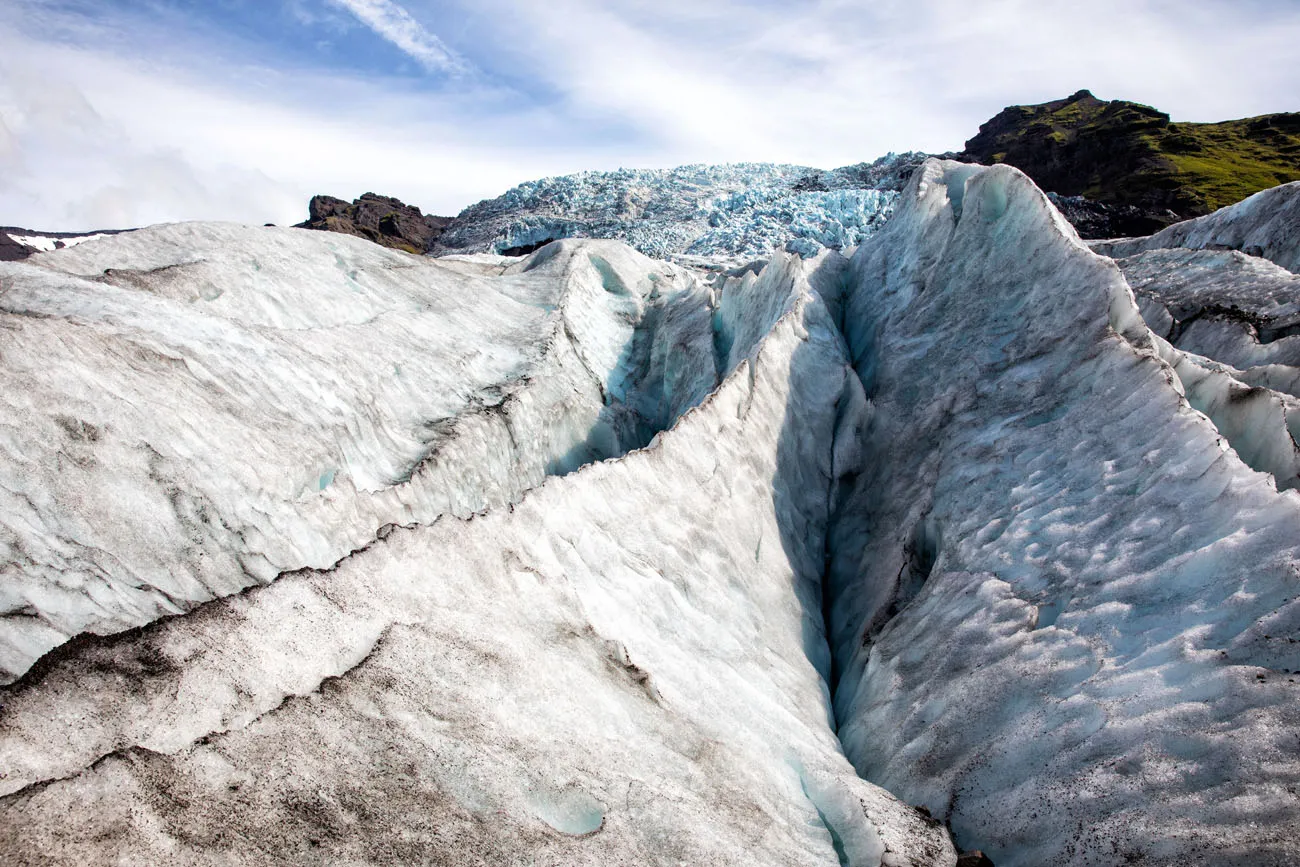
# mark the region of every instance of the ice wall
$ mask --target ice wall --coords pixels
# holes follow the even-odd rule
[[[808,651],[823,646],[819,589],[840,397],[853,378],[839,332],[799,259],[781,256],[761,275],[726,280],[719,290],[719,333],[727,333],[726,380],[643,449],[547,479],[510,504],[386,532],[329,570],[304,570],[131,632],[64,647],[4,693],[0,735],[0,852],[5,860],[61,863],[278,864],[356,863],[905,865],[951,867],[957,858],[943,826],[855,775],[831,729],[828,690]],[[611,245],[581,244],[562,249],[615,262]],[[594,323],[573,320],[575,346]]]
[[[523,183],[499,197],[470,206],[455,219],[435,244],[435,253],[526,252],[552,240],[567,238],[605,238],[621,240],[648,256],[702,262],[761,259],[782,248],[811,258],[825,248],[842,249],[855,246],[885,223],[907,175],[924,157],[920,153],[891,154],[876,161],[827,171],[803,166],[763,163],[682,166],[671,170],[621,170],[610,172],[585,172]]]
[[[430,522],[442,514],[466,515],[512,501],[546,477],[641,446],[716,386],[713,291],[684,269],[650,260],[614,243],[558,244],[527,260],[509,260],[495,275],[389,251],[359,239],[294,230],[188,223],[121,234],[0,267],[0,318],[6,338],[0,364],[0,678],[11,680],[49,649],[82,632],[113,633],[303,568],[324,568],[371,542],[382,526]]]
[[[982,847],[997,864],[1284,864],[1293,861],[1300,816],[1292,785],[1300,771],[1292,745],[1300,718],[1295,692],[1300,500],[1245,464],[1212,422],[1183,398],[1116,265],[1091,253],[1027,178],[1009,167],[984,169],[935,161],[917,175],[889,225],[860,249],[852,263],[844,325],[869,412],[860,432],[861,471],[836,508],[827,585],[840,738],[860,774],[950,822],[959,844]]]

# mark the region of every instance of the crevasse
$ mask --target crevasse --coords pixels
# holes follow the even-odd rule
[[[843,327],[866,398],[859,467],[832,521],[826,586],[829,635],[838,675],[834,701],[845,752],[862,775],[949,822],[959,842],[986,850],[998,865],[1115,863],[1119,861],[1283,864],[1297,833],[1297,810],[1275,787],[1297,767],[1274,764],[1296,722],[1290,675],[1300,663],[1295,650],[1297,502],[1284,472],[1260,473],[1289,460],[1291,443],[1270,459],[1260,439],[1288,435],[1279,412],[1270,417],[1243,400],[1203,403],[1179,365],[1209,370],[1213,363],[1175,352],[1148,331],[1118,267],[1087,250],[1031,181],[1008,167],[985,169],[931,162],[914,179],[891,223],[857,252],[851,264]],[[1287,402],[1260,389],[1251,395],[1263,407]]]
[[[1287,864],[1299,836],[1294,749],[1300,499],[1281,485],[1282,439],[1286,370],[1236,369],[1151,333],[1125,277],[1167,267],[1182,254],[1118,264],[1089,250],[1023,174],[928,161],[899,193],[895,215],[849,259],[834,252],[694,271],[647,259],[617,243],[564,239],[513,262],[490,254],[423,262],[344,238],[213,225],[167,227],[94,241],[0,270],[0,317],[12,339],[0,354],[0,493],[14,671],[97,616],[107,635],[68,642],[0,693],[0,852],[14,862],[944,865],[957,861],[950,834],[1005,864]],[[1234,260],[1216,270],[1252,279],[1258,308],[1285,329],[1272,288],[1289,278]],[[1153,321],[1196,301],[1165,271],[1142,305]],[[1198,349],[1263,352],[1200,332]],[[253,551],[271,564],[265,579],[244,581]],[[152,588],[165,596],[169,617],[138,602]]]

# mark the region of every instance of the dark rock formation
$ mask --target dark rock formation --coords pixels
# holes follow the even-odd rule
[[[414,253],[425,253],[453,218],[423,214],[418,207],[408,205],[395,198],[366,193],[350,204],[335,197],[320,195],[313,197],[309,206],[309,220],[296,227],[332,231],[359,236],[381,245]]]
[[[17,227],[0,226],[0,261],[18,261],[44,249],[60,249],[67,246],[73,246],[81,240],[98,236],[116,234],[126,230],[102,230],[91,232],[43,232]],[[41,242],[41,247],[32,245]]]
[[[523,257],[531,254],[556,239],[545,239],[536,242],[505,248],[500,251],[500,255],[511,257]]]
[[[35,251],[31,247],[18,243],[7,233],[0,230],[0,261],[14,261],[23,259]]]
[[[1177,215],[1167,210],[1162,212],[1133,205],[1111,205],[1079,196],[1063,196],[1056,193],[1048,193],[1048,197],[1084,239],[1109,239],[1125,237],[1145,236],[1178,219]]]
[[[1300,179],[1300,113],[1278,114],[1212,124],[1173,123],[1166,113],[1133,102],[1100,100],[1084,89],[1067,98],[1038,105],[1008,107],[980,127],[979,134],[967,142],[964,157],[986,164],[1004,162],[1021,169],[1044,189],[1067,198],[1068,216],[1084,237],[1149,234],[1180,220],[1203,215],[1278,184]]]

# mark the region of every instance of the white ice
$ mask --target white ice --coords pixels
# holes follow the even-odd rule
[[[12,680],[46,650],[83,631],[110,634],[297,569],[326,567],[370,541],[384,524],[428,523],[441,514],[467,515],[512,500],[547,476],[641,445],[716,385],[710,291],[684,270],[648,260],[618,244],[560,245],[503,275],[487,277],[336,234],[218,224],[186,224],[153,228],[0,266],[0,315],[7,331],[0,373],[0,673]]]
[[[710,864],[952,866],[957,857],[942,826],[854,775],[828,722],[819,588],[838,402],[851,373],[834,319],[809,282],[809,272],[837,266],[780,255],[762,274],[726,279],[709,288],[707,360],[679,341],[634,351],[671,406],[687,404],[718,362],[726,380],[640,450],[542,481],[509,504],[390,530],[328,571],[300,571],[140,631],[60,651],[6,695],[0,741],[0,853],[19,860],[203,863]],[[446,268],[328,238],[363,288],[380,283],[375,270],[391,263],[413,296],[439,311],[424,334],[443,343],[474,327],[457,310],[481,311],[483,330],[529,326],[546,336],[547,307],[570,304],[564,322],[590,370],[618,371],[602,299],[631,322],[633,307],[659,305],[657,333],[698,333],[690,305],[669,305],[672,269],[631,270],[644,259],[615,243],[552,244],[496,280],[449,279]],[[353,316],[349,304],[331,310],[334,259],[326,254],[318,285],[278,316]],[[264,267],[310,269],[327,241],[280,233],[273,241],[299,260]],[[324,370],[342,378],[372,350],[354,328]],[[260,288],[229,281],[246,299],[285,297],[280,283]],[[5,272],[10,295],[40,275],[32,268]],[[542,436],[554,417],[519,421],[516,436]],[[191,243],[236,229],[186,227]],[[445,348],[424,366],[463,370]],[[461,353],[491,352],[490,330]],[[401,310],[420,327],[422,306]],[[605,390],[622,388],[607,372]],[[259,244],[243,234],[239,250]]]
[[[1285,264],[1287,187],[1149,246],[1094,254],[1036,187],[1015,169],[928,161],[900,193],[881,175],[796,174],[775,166],[682,170],[643,189],[635,172],[540,183],[480,206],[485,221],[455,256],[417,258],[342,235],[209,224],[154,227],[0,266],[0,634],[9,686],[0,690],[0,859],[17,863],[317,864],[322,863],[955,865],[954,838],[1006,865],[1290,865],[1299,840],[1300,504],[1297,469],[1290,277],[1254,254]],[[619,242],[567,239],[514,259],[490,251],[609,211],[614,234],[701,267],[654,261]],[[794,227],[806,194],[845,231],[819,218],[777,250],[763,220]],[[874,189],[895,215],[850,239]],[[686,255],[704,225],[722,246]]]
[[[529,182],[465,210],[438,241],[437,252],[499,252],[560,238],[579,237],[620,239],[648,256],[679,261],[695,259],[740,260],[763,258],[783,248],[810,258],[826,248],[841,249],[855,246],[887,221],[908,168],[920,162],[919,154],[890,155],[875,162],[826,171],[802,166],[748,163],[719,166],[691,165],[669,170],[621,170],[614,172],[587,172]]]
[[[1092,248],[1106,255],[1122,258],[1155,249],[1184,248],[1199,250],[1236,250],[1268,260],[1294,273],[1300,272],[1300,180],[1263,190],[1240,202],[1205,216],[1175,224],[1147,238],[1124,239],[1092,243]]]
[[[1016,170],[931,162],[915,179],[890,224],[858,251],[852,263],[844,325],[864,393],[855,441],[860,456],[833,523],[828,607],[838,686],[834,700],[845,750],[863,776],[951,822],[959,844],[982,847],[998,865],[1089,864],[1290,864],[1300,838],[1297,673],[1300,668],[1300,498],[1247,466],[1208,417],[1188,404],[1116,265],[1090,253],[1039,190]]]

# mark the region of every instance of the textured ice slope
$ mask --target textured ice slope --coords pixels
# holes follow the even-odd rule
[[[154,228],[0,265],[0,574],[7,687],[0,687],[0,862],[63,864],[742,864],[955,865],[948,831],[1005,865],[1278,865],[1294,863],[1300,836],[1297,672],[1300,668],[1300,493],[1294,428],[1293,275],[1244,252],[1151,248],[1114,261],[1090,252],[1041,192],[1016,170],[928,161],[899,196],[897,214],[849,260],[835,252],[695,270],[650,260],[615,241],[561,240],[520,259],[480,253],[428,261],[341,236],[205,224]],[[1256,201],[1250,218],[1278,238],[1287,227]]]
[[[704,258],[742,260],[766,257],[775,249],[787,248],[809,257],[824,248],[851,248],[883,225],[909,172],[923,159],[919,153],[887,156],[873,163],[825,171],[808,167],[757,163],[716,166],[695,165],[669,170],[622,170],[615,172],[586,172],[521,184],[500,197],[467,208],[448,228],[435,246],[435,253],[518,251],[558,238],[577,237],[621,239],[648,256],[694,261]]]
[[[1205,216],[1173,225],[1147,238],[1122,239],[1092,244],[1095,250],[1111,256],[1124,257],[1155,249],[1184,248],[1198,250],[1235,250],[1267,259],[1293,272],[1300,272],[1300,182],[1293,182],[1262,191],[1238,203]]]
[[[819,587],[840,398],[852,377],[839,331],[808,279],[822,284],[844,264],[779,256],[766,270],[717,285],[717,358],[733,369],[721,386],[643,450],[546,480],[509,506],[390,532],[328,571],[305,571],[127,634],[66,647],[5,693],[0,743],[0,852],[5,860],[58,863],[279,864],[283,863],[901,865],[953,866],[956,858],[944,828],[855,776],[831,729]],[[617,245],[582,243],[549,254],[618,258]],[[523,263],[518,289],[548,264],[544,250]],[[712,369],[675,344],[677,363]],[[463,288],[491,293],[489,280]]]
[[[611,243],[560,246],[489,279],[340,235],[215,224],[186,224],[142,230],[0,266],[0,558],[0,675],[11,680],[47,649],[84,630],[108,634],[299,569],[326,567],[368,542],[383,525],[427,522],[444,513],[463,515],[512,500],[545,477],[643,444],[717,384],[710,292],[689,273]]]
[[[1145,251],[1117,260],[1163,356],[1176,370],[1180,385],[1192,406],[1208,415],[1250,467],[1274,474],[1280,488],[1300,487],[1300,454],[1294,438],[1300,435],[1300,339],[1300,277],[1264,259],[1238,252],[1176,248]]]
[[[1116,265],[1089,252],[1036,188],[1015,170],[932,162],[915,178],[889,225],[860,249],[852,262],[844,322],[866,409],[856,441],[862,470],[839,502],[833,528],[828,610],[838,681],[835,700],[845,751],[864,776],[950,821],[959,842],[984,848],[998,865],[1294,864],[1300,830],[1297,694],[1300,498],[1244,465],[1210,420],[1187,404]]]

